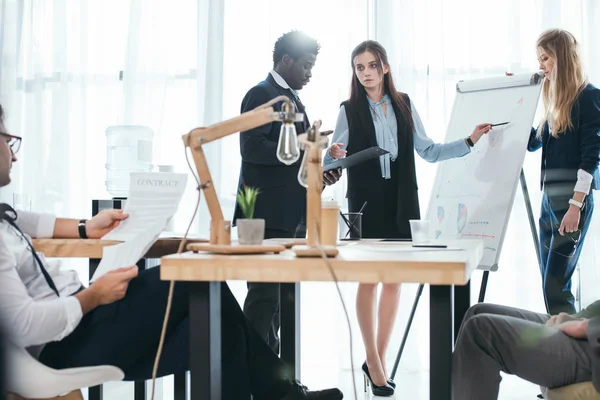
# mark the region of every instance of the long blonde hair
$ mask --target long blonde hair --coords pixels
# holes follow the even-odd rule
[[[584,72],[579,50],[579,45],[576,39],[570,32],[560,29],[551,29],[542,33],[537,41],[537,48],[540,48],[555,61],[553,71],[554,79],[545,79],[542,90],[542,94],[545,110],[545,114],[540,124],[540,128],[547,122],[551,122],[552,134],[555,137],[573,127],[571,116],[573,104],[587,83],[587,78]],[[538,135],[541,135],[542,129],[538,129]]]

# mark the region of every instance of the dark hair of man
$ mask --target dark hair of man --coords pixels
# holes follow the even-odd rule
[[[315,56],[319,54],[320,47],[319,43],[313,38],[302,32],[297,30],[293,30],[282,35],[275,43],[273,54],[273,67],[277,66],[278,62],[282,59],[285,54],[289,55],[294,61],[301,57],[303,54],[308,53],[314,54]]]

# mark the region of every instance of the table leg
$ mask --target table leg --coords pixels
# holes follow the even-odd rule
[[[300,364],[300,351],[301,347],[300,336],[300,319],[301,315],[300,308],[300,283],[280,283],[280,327],[281,337],[280,341],[281,347],[281,359],[289,366],[293,368],[296,379],[300,380],[301,371]]]
[[[453,294],[453,290],[452,286],[438,286],[430,285],[430,394],[429,398],[436,400],[451,400],[451,364],[453,344],[453,332],[452,328],[453,316],[452,300]]]
[[[189,359],[191,391],[191,400],[222,400],[221,384],[222,380],[221,339],[221,282],[190,282],[190,301],[189,305],[190,335],[195,340],[190,340]]]
[[[134,399],[137,400],[146,400],[146,381],[138,381],[134,382]]]
[[[464,316],[470,307],[471,303],[471,291],[470,280],[466,285],[462,286],[458,285],[454,286],[454,339],[453,343],[455,344],[458,339],[458,335]]]
[[[102,385],[92,387],[88,388],[88,400],[103,400],[103,390]],[[89,275],[89,279],[91,279],[100,262],[100,259],[89,259],[88,269]]]
[[[187,392],[186,383],[186,374],[185,372],[183,373],[179,373],[174,375],[174,397],[173,395],[174,400],[186,400],[186,390]]]

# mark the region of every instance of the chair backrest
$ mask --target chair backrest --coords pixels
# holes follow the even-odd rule
[[[58,396],[79,389],[98,385],[110,381],[118,381],[123,379],[124,375],[120,369],[113,366],[106,366],[86,367],[57,370],[45,366],[29,354],[26,349],[9,342],[6,347],[6,358],[8,366],[7,391],[28,398],[48,398]]]

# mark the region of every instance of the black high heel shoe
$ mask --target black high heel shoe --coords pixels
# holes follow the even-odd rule
[[[396,383],[391,379],[387,379],[387,384],[393,388],[394,390],[396,387]]]
[[[394,388],[387,383],[382,386],[378,386],[374,384],[370,375],[366,362],[364,362],[362,366],[362,370],[364,375],[364,391],[367,392],[367,386],[371,386],[372,393],[376,396],[380,396],[385,397],[394,395]]]

